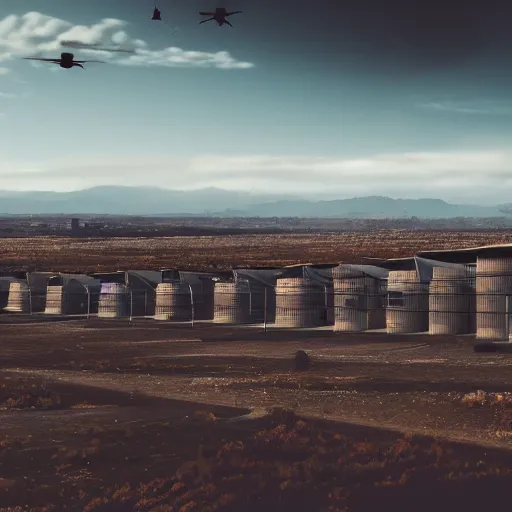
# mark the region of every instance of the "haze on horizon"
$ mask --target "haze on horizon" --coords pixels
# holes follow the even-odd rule
[[[512,188],[512,32],[512,6],[501,0],[407,2],[403,0],[344,0],[334,6],[328,0],[268,1],[229,0],[225,8],[245,11],[231,19],[234,28],[199,23],[198,11],[216,7],[210,0],[162,2],[163,23],[151,21],[153,0],[66,2],[62,0],[5,0],[0,7],[0,189],[66,191],[104,185],[155,186],[174,189],[193,189],[206,187],[331,198],[377,195],[406,198],[435,197],[454,203],[495,204],[509,202]],[[78,59],[105,59],[108,64],[86,64],[86,69],[64,70],[55,65],[25,61],[21,57],[39,56],[56,57],[63,51],[72,51]],[[63,48],[62,39],[135,49],[134,55]]]

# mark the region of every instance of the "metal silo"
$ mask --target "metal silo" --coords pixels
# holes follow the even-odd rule
[[[478,339],[499,340],[509,340],[508,304],[508,297],[512,295],[512,258],[498,257],[478,256],[476,274],[476,320],[476,334]]]
[[[130,293],[125,284],[106,282],[101,284],[101,289],[99,297],[98,317],[107,318],[117,318],[130,316],[131,310],[130,297]]]
[[[48,283],[46,295],[46,303],[45,314],[74,314],[79,315],[97,312],[98,297],[101,286],[101,282],[87,275],[71,274],[61,274],[51,278]]]
[[[382,289],[385,284],[384,280],[369,275],[363,270],[353,265],[341,265],[333,269],[334,289],[335,331],[350,332],[358,332],[367,330],[384,328],[386,324]]]
[[[250,292],[248,282],[243,280],[237,280],[233,282],[216,282],[214,288],[214,323],[246,324],[250,322]]]
[[[27,282],[22,280],[14,280],[10,282],[7,305],[4,310],[11,312],[26,313],[30,313],[31,309],[30,304],[31,300],[30,295],[30,291]]]
[[[162,320],[187,321],[192,320],[193,295],[190,285],[182,281],[177,281],[173,282],[167,282],[158,284],[156,288],[156,296],[155,319]]]
[[[429,311],[428,285],[419,281],[417,270],[409,270],[407,271],[389,271],[387,288],[388,300],[386,311],[386,325],[388,334],[399,333],[416,333],[428,331]]]
[[[440,267],[434,267],[432,278],[429,287],[429,333],[434,335],[445,334],[465,334],[471,332],[470,318],[471,306],[471,295],[475,294],[471,286],[470,277],[465,267],[461,265],[460,268]]]
[[[276,306],[275,325],[281,327],[300,327],[305,328],[321,326],[326,324],[326,296],[325,287],[311,279],[303,277],[296,277],[294,278],[285,278],[277,279],[276,290]]]

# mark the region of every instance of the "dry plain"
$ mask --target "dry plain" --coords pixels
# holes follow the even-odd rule
[[[310,262],[315,263],[337,262],[358,263],[365,257],[388,258],[411,256],[422,250],[459,248],[512,242],[512,230],[465,231],[405,230],[396,229],[367,232],[355,232],[307,234],[251,235],[139,238],[80,238],[58,237],[0,238],[0,258],[3,270],[17,270],[34,269],[42,271],[87,272],[126,269],[174,268],[193,269],[229,268],[235,266],[276,266]]]
[[[4,314],[0,316],[0,511],[42,510],[111,511],[285,511],[450,510],[481,511],[492,500],[506,500],[512,481],[512,360],[506,355],[473,353],[473,337],[390,336],[382,334],[342,335],[323,330],[264,332],[260,329],[206,325],[181,326],[144,319],[103,321],[98,319],[45,322],[39,318]],[[363,257],[408,257],[416,251],[512,242],[509,231],[445,232],[392,230],[370,233],[201,237],[83,239],[57,238],[0,239],[0,257],[6,270],[92,271],[125,268],[226,268],[237,265],[282,265],[303,262],[356,262]],[[294,371],[293,357],[298,348],[309,352],[312,368],[303,372]]]
[[[325,330],[265,332],[259,329],[208,325],[182,326],[142,319],[134,321],[77,320],[54,322],[4,315],[0,316],[0,488],[0,510],[50,510],[153,511],[339,510],[362,511],[385,505],[385,510],[453,510],[455,500],[459,509],[479,511],[491,494],[495,500],[507,498],[512,480],[512,360],[506,355],[473,353],[471,337],[388,336],[383,334],[340,335]],[[293,357],[298,348],[308,351],[312,361],[310,370],[294,371]]]

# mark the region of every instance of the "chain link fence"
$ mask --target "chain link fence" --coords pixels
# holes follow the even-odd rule
[[[49,286],[45,292],[21,286],[13,286],[8,290],[0,290],[0,306],[3,313],[50,316],[52,315],[125,319],[146,318],[185,323],[209,322],[223,324],[257,325],[294,328],[330,327],[337,332],[356,332],[380,330],[390,333],[473,334],[485,339],[509,339],[512,288],[506,278],[486,275],[459,279],[433,279],[428,283],[414,282],[409,279],[391,282],[383,280],[370,282],[365,278],[341,284],[335,280],[333,285],[297,290],[253,284],[248,282],[219,283],[202,289],[183,283],[165,283],[154,289],[135,290],[121,285],[111,292],[84,287],[81,292],[67,290],[62,286]],[[491,286],[483,287],[477,283],[483,277],[492,277]]]

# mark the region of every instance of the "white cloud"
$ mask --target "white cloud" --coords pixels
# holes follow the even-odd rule
[[[114,64],[133,66],[200,67],[208,67],[222,69],[246,69],[254,67],[253,63],[238,61],[227,51],[216,52],[192,51],[174,47],[157,50],[150,49],[146,42],[129,36],[123,29],[128,23],[118,19],[108,18],[90,26],[74,25],[67,21],[47,16],[38,12],[30,12],[21,16],[9,15],[0,21],[0,63],[28,56],[57,56],[67,49],[60,42],[71,40],[86,44],[109,46],[121,44],[126,48],[133,50],[134,54],[129,55],[90,49],[83,49],[79,51]]]
[[[486,195],[494,197],[497,193],[509,198],[512,187],[512,151],[437,152],[376,155],[365,158],[334,158],[256,155],[236,156],[207,155],[191,158],[153,157],[125,157],[76,155],[72,158],[49,161],[45,164],[28,162],[24,165],[0,164],[1,188],[67,190],[97,185],[146,185],[151,184],[169,188],[188,189],[212,186],[224,188],[295,193],[324,193],[329,196],[347,197],[371,195],[389,195],[393,197],[441,197],[453,200],[472,198],[477,202]]]
[[[417,107],[441,112],[448,112],[461,114],[486,115],[503,115],[508,116],[512,115],[512,103],[508,102],[500,102],[492,100],[477,100],[479,101],[467,102],[454,101],[432,102],[422,103],[417,105]]]

